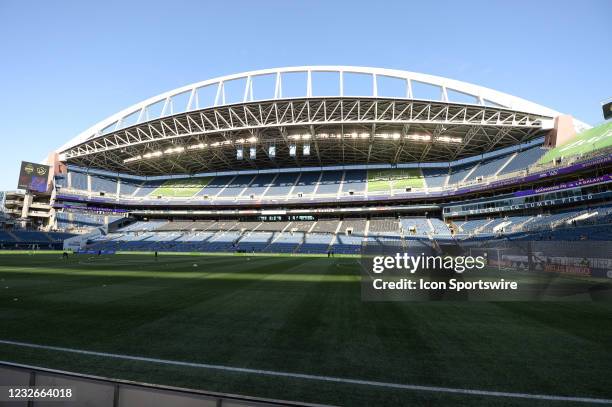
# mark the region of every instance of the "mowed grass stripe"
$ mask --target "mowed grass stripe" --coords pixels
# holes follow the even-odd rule
[[[230,257],[211,257],[201,258],[183,257],[176,260],[164,258],[157,261],[152,257],[145,257],[145,260],[124,260],[108,262],[105,257],[99,257],[91,260],[56,264],[53,268],[40,266],[49,263],[42,263],[26,267],[4,266],[1,270],[8,273],[45,274],[59,274],[77,276],[128,277],[157,278],[195,278],[213,275],[233,274],[241,270],[243,266],[237,267],[237,258],[248,269],[267,264],[276,264],[286,258],[280,258],[254,257],[249,259]],[[211,269],[218,268],[222,269],[230,264],[232,271],[211,273]],[[136,267],[138,271],[124,268]],[[298,262],[302,260],[294,259],[289,261]],[[172,271],[175,269],[182,269],[185,271]]]
[[[137,290],[130,296],[102,304],[98,307],[82,308],[82,304],[74,298],[74,284],[71,289],[53,293],[66,298],[63,303],[54,298],[54,304],[50,304],[45,296],[37,292],[34,297],[26,298],[27,290],[11,294],[20,297],[19,306],[34,308],[33,327],[38,327],[30,333],[35,337],[39,335],[38,328],[48,330],[53,334],[57,333],[50,327],[59,325],[63,328],[58,333],[58,339],[65,337],[67,333],[75,331],[73,335],[69,335],[71,342],[76,346],[83,346],[103,338],[102,345],[106,341],[108,336],[116,336],[120,339],[106,346],[117,346],[125,342],[121,339],[127,332],[151,321],[159,319],[169,314],[179,313],[181,309],[188,307],[200,300],[209,301],[217,295],[230,295],[242,285],[257,283],[257,279],[238,280],[231,283],[232,289],[228,290],[227,285],[222,281],[215,285],[199,282],[202,278],[217,277],[222,280],[224,276],[231,276],[258,270],[262,273],[264,269],[270,270],[270,264],[278,265],[278,259],[261,258],[251,262],[244,261],[228,269],[224,267],[209,267],[210,272],[177,272],[172,269],[162,272],[130,272],[122,270],[116,270],[104,272],[96,271],[71,271],[66,275],[72,280],[73,274],[78,274],[85,286],[84,290],[88,290],[92,287],[100,291],[113,290],[114,281],[124,282],[127,276],[132,276],[128,280],[133,284],[159,285],[159,290],[142,294]],[[94,329],[88,336],[77,332],[78,326],[69,323],[70,319],[65,318],[66,309],[70,311],[72,320],[91,321],[92,314],[98,316],[99,327],[107,334],[101,336]],[[56,311],[37,324],[34,322],[44,313],[50,313]],[[287,264],[304,264],[294,259],[284,259]],[[151,260],[152,266],[159,268],[164,266]],[[229,259],[221,261],[215,259],[214,264],[227,263]],[[185,265],[180,262],[170,265],[179,268]],[[45,311],[38,311],[41,303],[45,303]],[[171,330],[161,328],[161,336]],[[141,344],[141,340],[135,340],[134,344]],[[215,270],[228,270],[224,272],[215,272]],[[212,306],[207,312],[216,310]],[[90,284],[93,276],[94,284]]]
[[[168,357],[175,355],[196,360],[212,360],[217,363],[234,361],[241,364],[249,363],[258,349],[271,349],[266,346],[269,336],[279,329],[290,307],[307,288],[301,283],[297,285],[293,282],[280,282],[272,279],[276,274],[271,270],[268,281],[258,279],[223,281],[214,282],[221,284],[204,287],[193,286],[186,289],[182,297],[190,300],[181,303],[181,307],[174,307],[173,312],[164,313],[160,318],[152,320],[129,331],[117,345],[123,350],[127,341],[137,346],[129,348],[126,352],[135,352],[139,350],[138,342],[139,338],[160,334],[159,347],[154,344],[150,349],[153,354]],[[312,265],[302,262],[289,261],[282,273],[305,272]],[[172,340],[187,331],[193,345],[186,349],[183,344]],[[226,284],[231,284],[232,290],[225,289]],[[309,283],[306,287],[314,285]]]

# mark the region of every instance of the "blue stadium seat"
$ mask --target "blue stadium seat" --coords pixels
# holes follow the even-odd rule
[[[336,195],[339,189],[342,176],[342,171],[324,171],[322,174],[317,191],[316,190],[316,195]]]
[[[465,180],[466,181],[476,180],[479,176],[485,178],[495,175],[499,170],[508,160],[510,156],[506,155],[504,156],[482,161],[478,166]]]
[[[198,192],[195,196],[207,196],[212,198],[219,194],[235,176],[217,176],[212,179],[208,184],[208,185]]]
[[[132,196],[137,189],[141,186],[141,182],[136,180],[125,179],[121,179],[120,182],[120,195],[125,196]]]
[[[243,174],[235,177],[217,196],[219,198],[237,198],[241,193],[251,182],[255,177],[255,175],[249,174]]]
[[[359,195],[364,194],[367,188],[367,170],[347,170],[345,172],[344,179],[342,183],[342,193],[349,193],[349,191],[353,191],[354,193]]]
[[[103,192],[107,193],[116,194],[117,188],[117,179],[115,178],[106,177],[95,175],[90,175],[91,181],[91,192]]]
[[[448,181],[448,185],[456,184],[462,182],[465,177],[470,173],[476,164],[471,164],[463,165],[456,167],[452,168],[450,176]]]
[[[422,171],[424,178],[426,186],[430,188],[439,187],[443,187],[448,177],[449,172],[449,168],[422,168]]]
[[[302,172],[299,178],[293,191],[293,195],[297,195],[298,193],[302,193],[304,197],[312,194],[316,188],[317,182],[322,173],[319,172]]]
[[[285,198],[289,193],[295,184],[299,173],[279,173],[278,175],[268,190],[265,195],[266,198],[273,197]]]
[[[500,171],[499,175],[505,174],[520,170],[525,168],[536,163],[542,156],[546,152],[547,151],[540,147],[535,147],[520,152],[514,157],[502,171]]]
[[[86,174],[79,172],[70,171],[69,174],[70,184],[70,188],[78,190],[87,191],[88,189],[87,174]]]
[[[264,174],[260,174],[255,177],[248,188],[243,192],[242,196],[248,197],[252,195],[255,197],[261,198],[269,187],[272,185],[272,181],[277,177],[277,174],[271,173]]]

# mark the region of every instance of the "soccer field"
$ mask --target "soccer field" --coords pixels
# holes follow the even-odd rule
[[[361,302],[358,259],[315,257],[180,256],[162,255],[156,260],[152,255],[74,256],[65,261],[57,254],[20,255],[2,254],[0,259],[0,340],[192,363],[192,367],[171,363],[115,358],[0,343],[0,360],[139,381],[263,397],[350,406],[417,405],[441,404],[475,406],[506,405],[582,405],[589,404],[443,391],[437,387],[528,394],[612,399],[612,303],[452,303],[367,303]],[[363,382],[325,380],[329,377],[381,382],[382,386]],[[265,374],[259,371],[312,375],[308,378]],[[239,372],[222,368],[213,369],[199,364],[252,369]],[[384,384],[432,386],[426,389],[389,387]]]

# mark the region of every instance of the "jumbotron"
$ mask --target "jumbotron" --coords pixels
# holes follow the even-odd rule
[[[310,66],[261,70],[226,76],[188,85],[139,102],[97,123],[50,153],[45,164],[49,171],[47,189],[25,188],[4,194],[2,248],[61,248],[84,252],[111,253],[119,251],[284,253],[289,254],[358,254],[369,241],[389,241],[404,245],[431,245],[438,241],[507,238],[518,239],[609,240],[612,215],[610,177],[612,126],[609,122],[593,127],[547,107],[491,89],[451,79],[397,70],[341,66]]]

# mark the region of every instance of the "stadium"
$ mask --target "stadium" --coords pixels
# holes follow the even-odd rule
[[[530,247],[525,265],[572,275],[587,274],[603,287],[612,277],[608,243],[612,237],[612,122],[590,125],[537,103],[470,83],[409,71],[345,66],[307,66],[260,70],[230,75],[187,85],[144,100],[108,117],[57,147],[43,164],[23,163],[19,190],[4,192],[1,241],[3,299],[19,317],[7,319],[0,360],[136,382],[261,398],[239,400],[235,403],[312,403],[346,405],[446,404],[451,405],[551,405],[555,403],[610,403],[610,304],[596,302],[488,303],[439,302],[435,303],[360,302],[360,257],[366,250],[387,244],[419,250],[461,245],[477,251],[496,245],[497,265],[521,263],[517,257],[499,255],[500,248]],[[37,329],[46,329],[46,344],[38,344]]]

